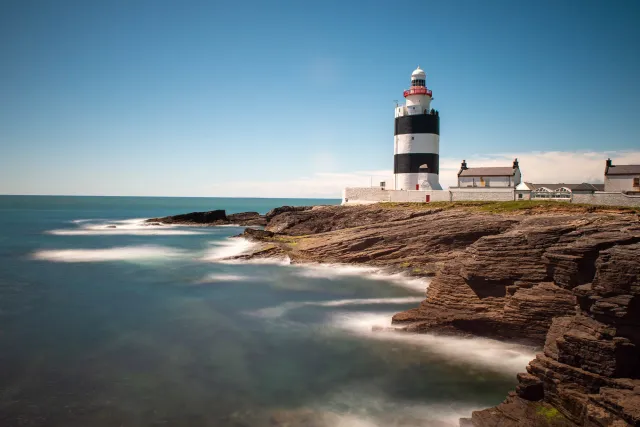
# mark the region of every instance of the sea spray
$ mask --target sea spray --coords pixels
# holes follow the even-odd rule
[[[114,220],[110,221],[97,219],[93,220],[89,219],[77,220],[71,221],[79,227],[66,229],[57,229],[46,231],[46,234],[62,236],[123,236],[127,235],[144,236],[173,236],[210,234],[210,232],[204,230],[190,230],[177,228],[178,226],[146,224],[140,217],[135,219],[121,220]]]
[[[180,249],[164,246],[144,245],[142,246],[133,246],[115,247],[99,249],[61,249],[37,250],[31,254],[31,259],[42,261],[74,263],[87,262],[133,261],[145,261],[143,260],[182,258],[188,256],[188,252]]]
[[[386,340],[413,346],[418,346],[431,353],[446,358],[449,362],[475,364],[500,372],[515,374],[523,371],[529,361],[535,357],[535,349],[527,346],[483,338],[468,338],[427,334],[408,333],[403,331],[393,331],[400,327],[391,323],[392,312],[385,313],[375,312],[361,313],[343,312],[333,314],[330,323],[333,327],[363,338],[378,340]]]
[[[322,307],[366,306],[373,305],[386,305],[416,303],[422,301],[423,297],[397,297],[395,298],[371,298],[349,299],[345,299],[322,301],[311,301],[289,302],[276,306],[261,309],[248,313],[254,316],[266,318],[276,318],[281,317],[289,311],[309,306]]]
[[[357,277],[370,280],[384,281],[421,293],[425,293],[431,281],[427,278],[421,277],[412,277],[402,273],[390,273],[387,269],[369,266],[361,266],[345,264],[328,264],[292,264],[297,270],[295,274],[308,278],[320,278],[332,280],[339,280],[345,277]]]

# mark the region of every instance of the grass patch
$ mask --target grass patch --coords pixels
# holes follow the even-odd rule
[[[572,212],[583,213],[596,212],[619,213],[635,213],[640,214],[640,207],[601,206],[554,201],[524,200],[516,201],[469,201],[447,202],[413,203],[382,202],[378,205],[383,208],[391,209],[434,210],[442,210],[461,209],[479,212],[501,214],[535,212]]]
[[[537,415],[538,415],[545,418],[548,422],[560,418],[564,418],[564,417],[556,408],[552,407],[551,408],[543,406],[539,406],[536,410]]]

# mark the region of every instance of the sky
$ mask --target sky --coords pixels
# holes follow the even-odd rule
[[[465,0],[400,2],[392,1],[280,1],[0,0],[0,194],[130,195],[135,196],[339,197],[343,186],[367,186],[392,175],[394,106],[409,85],[411,72],[419,65],[424,69],[441,118],[440,179],[444,186],[453,185],[462,158],[472,166],[508,165],[518,156],[525,182],[602,182],[606,157],[618,164],[640,163],[640,1],[561,1]]]

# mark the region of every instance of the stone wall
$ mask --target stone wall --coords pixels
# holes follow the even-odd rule
[[[579,203],[599,205],[620,206],[632,206],[636,207],[640,206],[640,196],[631,196],[616,192],[596,192],[593,194],[573,194],[572,199],[572,203]]]
[[[451,201],[514,201],[514,188],[450,188],[451,195]]]
[[[385,190],[375,187],[369,188],[345,188],[343,192],[343,204],[362,204],[380,202],[425,202],[428,194],[430,197],[430,201],[450,201],[451,197],[450,192],[446,190],[410,190],[406,191],[396,190]]]

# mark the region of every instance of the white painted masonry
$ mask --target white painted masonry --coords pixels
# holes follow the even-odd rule
[[[426,196],[429,195],[430,202],[441,201],[500,201],[529,200],[530,196],[524,191],[511,188],[476,188],[467,190],[463,188],[452,188],[445,190],[422,191],[418,190],[403,191],[395,190],[383,190],[375,187],[367,188],[344,188],[342,204],[364,204],[382,202],[426,202]],[[566,202],[598,205],[640,207],[640,195],[629,195],[616,192],[596,192],[592,194],[574,193],[569,200],[559,200],[547,199],[549,203]],[[517,194],[523,194],[523,198],[519,198]]]
[[[394,136],[394,154],[413,153],[411,152],[422,153],[420,152],[429,153],[439,153],[439,136],[434,134],[403,134]]]

